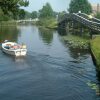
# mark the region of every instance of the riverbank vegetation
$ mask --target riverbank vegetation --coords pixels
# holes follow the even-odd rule
[[[90,48],[89,47],[89,41],[90,41],[89,37],[85,37],[73,35],[69,34],[70,35],[62,36],[62,40],[63,39],[65,43],[70,44],[71,47],[76,48],[78,48],[76,47],[83,49],[81,48],[86,49]]]
[[[39,16],[38,15],[39,21],[38,20],[37,25],[43,26],[49,28],[57,28],[57,22],[56,15],[57,13],[53,11],[53,10],[50,4],[48,3],[46,3],[43,7],[43,8],[39,10],[38,14]]]
[[[26,11],[25,10],[20,8],[20,7],[25,6],[25,7],[28,6],[29,2],[28,0],[16,0],[12,1],[12,5],[17,6],[18,6],[18,8],[14,7],[15,8],[10,7],[12,8],[9,8],[11,5],[11,0],[9,0],[9,2],[6,0],[5,3],[6,4],[4,4],[3,0],[2,2],[0,0],[0,4],[7,5],[8,8],[4,8],[5,7],[1,6],[0,11],[0,22],[1,23],[0,25],[3,25],[3,24],[4,23],[5,26],[7,24],[5,24],[7,21],[8,24],[8,21],[11,21],[11,23],[17,20],[34,19],[32,20],[37,21],[32,23],[38,25],[48,28],[55,28],[53,29],[57,28],[57,15],[58,13],[54,11],[53,10],[51,6],[48,2],[38,11],[34,11],[30,12]],[[15,5],[13,4],[15,1]],[[4,22],[4,20],[5,22],[5,23]]]
[[[96,12],[98,13],[94,16],[99,19],[100,19],[100,12]]]
[[[89,49],[87,50],[91,49],[91,52],[93,56],[94,61],[97,66],[98,71],[100,71],[100,43],[99,45],[100,41],[100,36],[99,35],[97,36],[93,36],[93,39],[90,39],[90,38],[86,36],[86,37],[79,36],[68,34],[69,35],[62,36],[62,40],[66,43],[64,44],[70,44],[70,47],[84,49]]]
[[[96,61],[97,66],[99,66],[99,71],[100,69],[100,36],[96,36],[95,38],[91,40],[90,45],[91,43],[91,49],[94,57]]]
[[[42,26],[47,28],[56,29],[57,29],[57,20],[54,18],[41,18],[37,23],[37,25]]]
[[[29,5],[29,1],[27,0],[0,0],[0,17],[1,17],[0,21],[5,21],[13,19],[17,19],[17,15],[18,17],[20,15],[20,11],[25,11],[24,10],[20,8],[24,6],[25,7]],[[22,12],[21,13],[22,16]]]
[[[16,21],[12,20],[11,21],[7,20],[9,21],[0,21],[0,26],[16,26],[17,25]]]
[[[8,0],[2,0],[4,1],[1,0],[0,3],[0,26],[11,26],[16,25],[16,22],[17,18],[21,18],[25,15],[22,14],[24,14],[24,10],[19,8],[23,6],[28,6],[28,3],[30,3],[26,0],[12,0],[6,1]],[[11,7],[12,6],[14,7]]]

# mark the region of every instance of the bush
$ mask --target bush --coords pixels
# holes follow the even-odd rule
[[[57,28],[57,22],[55,18],[41,18],[37,23],[38,25],[50,28]]]
[[[95,17],[99,19],[100,19],[100,12],[98,12]]]

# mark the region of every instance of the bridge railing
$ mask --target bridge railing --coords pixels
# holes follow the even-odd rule
[[[100,31],[100,23],[92,21],[81,16],[75,13],[73,13],[72,18],[77,21],[92,29],[98,31]]]
[[[77,14],[85,18],[89,19],[89,15],[88,15],[84,13],[79,13]],[[93,16],[92,21],[100,23],[100,19],[98,19],[94,17]]]

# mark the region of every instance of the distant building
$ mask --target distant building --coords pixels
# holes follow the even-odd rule
[[[98,12],[100,12],[100,4],[93,4],[92,7],[93,13],[96,14]]]

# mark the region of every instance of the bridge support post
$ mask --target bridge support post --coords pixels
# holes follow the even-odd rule
[[[75,32],[75,23],[73,19],[72,24],[72,34],[76,33]]]
[[[83,27],[82,26],[81,24],[80,27],[80,34],[81,36],[84,31]]]
[[[93,32],[90,28],[90,37],[92,40],[92,36]]]
[[[77,34],[77,30],[78,26],[77,25],[77,21],[73,20],[72,22],[72,26],[73,30],[72,28],[73,32],[72,30],[73,34]]]
[[[64,29],[66,28],[66,22],[65,21],[61,24],[61,28]]]
[[[66,33],[69,33],[69,22],[66,22]]]

